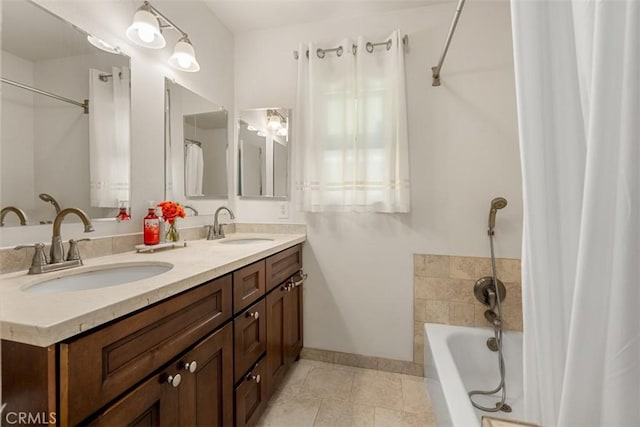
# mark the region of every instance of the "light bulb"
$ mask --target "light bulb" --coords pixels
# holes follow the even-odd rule
[[[138,29],[138,35],[141,40],[147,43],[153,41],[154,37],[154,33],[152,29],[148,27],[144,26]]]
[[[191,59],[185,56],[181,56],[177,58],[179,66],[183,68],[188,68],[191,64]]]

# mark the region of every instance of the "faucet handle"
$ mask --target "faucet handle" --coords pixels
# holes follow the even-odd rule
[[[36,243],[32,245],[20,245],[15,247],[14,250],[18,250],[26,248],[31,248],[31,247],[35,248],[35,252],[32,261],[30,269],[30,273],[37,270],[46,265],[47,265],[47,261],[46,256],[44,249],[45,247],[44,243]]]
[[[215,229],[214,225],[204,225],[204,229],[205,227],[207,230],[207,235],[206,239],[209,240],[214,240],[215,233]]]
[[[88,238],[85,238],[81,239],[70,239],[69,242],[69,247],[66,259],[67,261],[76,260],[81,260],[80,252],[79,251],[78,246],[78,242],[86,241],[90,241],[90,239]]]

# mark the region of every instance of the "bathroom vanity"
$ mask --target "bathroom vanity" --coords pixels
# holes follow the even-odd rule
[[[148,279],[108,288],[30,296],[23,290],[40,279],[20,273],[6,275],[8,305],[22,303],[21,309],[13,308],[2,314],[2,399],[7,402],[6,412],[38,414],[41,424],[114,426],[119,425],[249,426],[255,423],[289,367],[299,356],[303,343],[302,312],[302,244],[305,235],[275,235],[268,235],[269,240],[243,245],[225,245],[223,241],[193,241],[188,247],[151,254],[123,254],[89,260],[91,267],[141,259],[173,263],[171,271]]]

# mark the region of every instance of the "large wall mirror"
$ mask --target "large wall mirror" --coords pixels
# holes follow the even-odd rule
[[[1,136],[1,206],[5,211],[4,226],[19,226],[18,216],[5,209],[11,207],[27,216],[29,225],[52,222],[58,209],[73,207],[84,209],[92,218],[115,218],[119,207],[130,203],[130,79],[129,58],[103,44],[101,50],[89,41],[99,45],[99,40],[31,2],[24,0],[2,1]]]
[[[262,108],[241,111],[239,117],[238,146],[239,152],[238,185],[238,195],[249,198],[273,198],[284,199],[288,198],[289,168],[289,154],[291,122],[291,110],[284,108]]]
[[[227,180],[228,136],[228,113],[225,109],[172,81],[165,79],[165,198],[185,204],[190,200],[201,200],[227,198],[228,194]]]

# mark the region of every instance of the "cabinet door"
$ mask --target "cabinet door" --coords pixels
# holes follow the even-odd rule
[[[280,383],[286,373],[287,367],[287,355],[286,344],[289,340],[286,336],[287,324],[289,317],[286,304],[290,289],[286,284],[282,284],[267,295],[266,300],[267,345],[265,376],[269,395],[271,395]]]
[[[262,381],[265,373],[263,358],[243,379],[236,387],[235,396],[235,427],[249,427],[255,425],[266,405],[268,398],[267,387],[265,381]]]
[[[173,371],[175,387],[168,382],[169,371],[161,374],[155,375],[97,416],[89,425],[109,427],[118,426],[153,427],[170,426],[177,426],[179,421],[179,393],[178,389],[180,381],[175,381],[176,372]]]
[[[234,362],[235,382],[239,381],[251,366],[253,366],[266,350],[266,331],[265,300],[261,299],[260,301],[249,308],[234,319]]]
[[[180,386],[180,425],[186,427],[196,426],[219,427],[233,425],[233,339],[232,324],[230,323],[211,335],[179,359],[175,365],[183,377],[183,382]]]
[[[286,363],[289,365],[299,358],[300,353],[303,347],[303,286],[304,278],[301,273],[300,277],[293,277],[291,285],[291,291],[287,292],[286,301],[286,311],[288,316],[287,320],[286,341],[285,345],[286,349]]]

